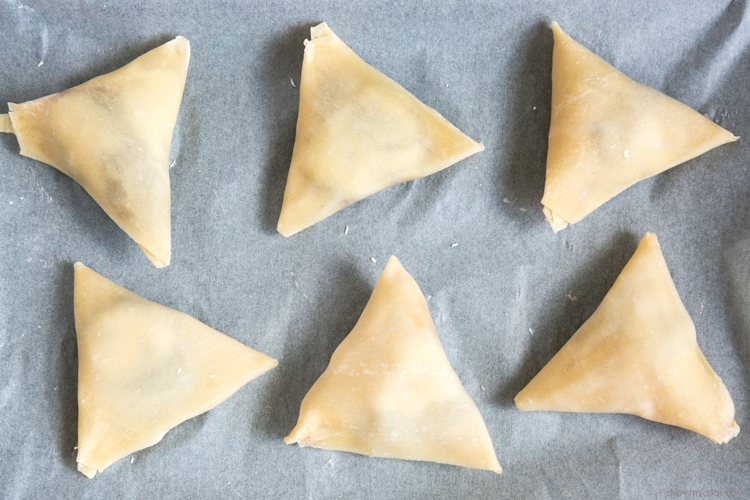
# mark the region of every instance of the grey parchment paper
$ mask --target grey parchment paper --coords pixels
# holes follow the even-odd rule
[[[191,65],[172,148],[173,256],[170,267],[158,270],[75,182],[50,167],[19,155],[15,136],[0,134],[0,498],[613,498],[748,497],[750,490],[750,148],[750,7],[746,0],[482,1],[182,1],[166,2],[114,1],[28,2],[0,0],[0,112],[7,112],[6,102],[22,102],[57,92],[117,68],[175,36],[184,35],[192,44]],[[440,464],[383,459],[286,445],[281,440],[295,425],[301,400],[359,316],[389,255],[396,254],[424,292],[449,360],[484,417],[504,471],[501,475]],[[187,313],[251,347],[279,359],[279,367],[252,382],[216,408],[171,430],[159,444],[124,458],[90,481],[75,470],[77,357],[73,312],[73,263],[79,260],[113,281],[145,297]],[[699,346],[734,398],[741,434],[727,445],[718,446],[698,434],[625,415],[521,413],[512,399],[596,308],[646,231],[656,232],[681,298],[696,324]],[[383,191],[286,240],[275,231],[294,141],[304,38],[323,20],[357,53],[486,146],[486,150],[439,173]],[[742,138],[629,189],[574,226],[554,236],[541,212],[549,116],[553,19],[579,41],[630,76],[687,104]]]

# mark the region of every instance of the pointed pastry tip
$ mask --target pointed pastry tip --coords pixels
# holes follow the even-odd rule
[[[311,41],[321,37],[328,36],[333,34],[332,30],[329,27],[325,21],[319,24],[310,28],[311,32]]]
[[[470,137],[462,132],[460,133],[465,137],[466,141],[466,148],[461,154],[454,157],[454,163],[456,163],[485,150],[485,147],[483,143],[475,140]]]
[[[0,133],[15,133],[13,128],[12,123],[8,114],[0,114]]]
[[[386,264],[386,269],[390,267],[398,267],[403,268],[403,266],[400,262],[400,261],[395,255],[391,255],[388,260]]]
[[[555,21],[554,21],[550,23],[550,28],[552,31],[554,36],[556,37],[560,35],[564,35],[567,36],[567,35],[562,29],[560,25]]]
[[[655,233],[651,232],[646,232],[641,240],[641,243],[646,242],[653,244],[654,243],[658,246],[660,246],[658,242],[658,239]]]
[[[151,252],[142,245],[138,243],[138,245],[149,260],[156,268],[163,268],[169,265],[171,260],[171,251],[160,257],[157,256]]]
[[[533,399],[525,397],[521,397],[523,390],[517,394],[514,398],[514,403],[517,409],[521,411],[529,411],[533,409]]]
[[[297,443],[301,440],[300,439],[297,435],[298,434],[296,426],[290,433],[289,435],[283,438],[284,443],[289,445]],[[299,445],[300,447],[304,447],[305,445],[300,443]]]
[[[718,441],[713,441],[717,444],[726,444],[739,434],[740,428],[736,421],[733,421],[731,425],[727,430],[725,435],[723,439]]]
[[[410,279],[413,279],[396,256],[392,254],[388,260],[385,267],[384,267],[378,280],[383,279],[390,279],[394,278],[399,275],[404,276],[404,275],[409,276]]]
[[[293,230],[288,228],[287,225],[283,219],[283,217],[279,217],[281,218],[277,224],[277,232],[286,238],[287,238],[300,231],[298,230]],[[283,211],[282,214],[283,216]]]
[[[87,478],[92,479],[94,478],[97,472],[97,469],[81,463],[78,463],[78,471],[85,475]]]
[[[172,46],[176,52],[183,54],[189,58],[190,52],[190,44],[189,40],[182,36],[178,36],[172,40],[165,45]]]
[[[545,217],[550,225],[554,233],[556,233],[565,228],[570,224],[560,216],[545,206],[543,209],[543,213]]]

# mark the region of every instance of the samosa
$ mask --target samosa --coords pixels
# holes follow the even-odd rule
[[[706,360],[697,343],[695,327],[679,297],[655,235],[648,232],[596,311],[515,398],[516,406],[522,410],[632,414],[654,421],[681,427],[703,435],[718,443],[726,443],[738,434],[740,428],[734,420],[735,409],[728,390]]]
[[[395,257],[391,257],[376,284],[371,297],[356,325],[334,352],[327,368],[303,399],[297,424],[284,441],[289,444],[352,452],[372,456],[436,462],[501,472],[490,437],[478,409],[463,387],[444,352],[424,298],[417,284]]]
[[[277,229],[283,236],[289,236],[311,226],[344,208],[391,186],[432,174],[484,149],[483,145],[469,138],[434,110],[424,104],[398,84],[365,62],[337,37],[326,24],[311,27],[311,40],[306,40],[300,87],[300,103],[294,148]]]
[[[155,444],[171,429],[184,421],[214,408],[250,381],[276,366],[277,361],[213,329],[188,315],[145,299],[115,284],[80,263],[75,263],[74,310],[78,349],[78,470],[90,478],[124,456]]]
[[[183,36],[177,38],[148,52],[121,68],[59,93],[20,104],[9,103],[9,114],[0,116],[0,131],[14,133],[17,137],[22,155],[49,164],[77,181],[102,208],[139,246],[156,267],[166,267],[171,261],[171,195],[169,173],[169,152],[186,80],[190,51],[189,43]]]
[[[579,221],[608,200],[637,182],[655,175],[738,138],[688,106],[652,88],[632,80],[566,34],[557,23],[553,21],[554,47],[553,51],[551,112],[545,186],[542,202],[544,215],[555,232]]]

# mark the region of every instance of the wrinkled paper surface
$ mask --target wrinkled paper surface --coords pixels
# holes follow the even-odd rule
[[[50,167],[21,156],[14,136],[0,133],[0,496],[8,498],[673,498],[701,496],[747,498],[750,487],[750,140],[750,6],[747,1],[562,1],[372,2],[311,1],[61,2],[0,1],[0,113],[7,112],[6,102],[22,102],[57,92],[117,68],[175,36],[184,35],[192,44],[192,60],[172,148],[173,254],[171,266],[158,270],[75,182]],[[500,475],[445,465],[384,459],[285,445],[281,440],[295,425],[301,400],[357,320],[389,255],[396,254],[424,292],[448,358],[484,417],[504,472]],[[279,359],[279,367],[253,381],[216,408],[171,430],[159,444],[120,460],[91,481],[75,470],[77,357],[73,312],[73,263],[80,260],[109,279],[149,299],[187,313],[251,347]],[[727,445],[718,446],[698,434],[625,415],[521,413],[512,399],[593,312],[647,231],[656,232],[679,293],[696,326],[699,346],[734,398],[741,434]],[[286,240],[275,231],[294,140],[303,45],[311,26],[324,21],[358,54],[485,146],[486,150],[432,176],[387,189]],[[541,212],[549,115],[553,19],[580,42],[631,77],[684,102],[742,138],[627,190],[575,225],[554,236]]]

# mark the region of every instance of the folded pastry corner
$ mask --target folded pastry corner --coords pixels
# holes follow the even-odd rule
[[[0,114],[0,132],[5,133],[13,133],[12,123],[8,114]]]
[[[172,428],[186,420],[214,408],[250,381],[276,366],[277,361],[240,343],[185,314],[147,300],[104,278],[81,263],[76,263],[74,279],[74,311],[79,363],[78,388],[78,470],[90,478],[126,455],[156,444]]]
[[[352,452],[370,456],[429,461],[501,472],[489,434],[477,407],[464,389],[445,354],[424,298],[417,284],[395,257],[391,257],[375,286],[372,295],[355,327],[336,349],[327,368],[303,399],[297,424],[284,441],[289,444]]]
[[[554,38],[552,73],[551,115],[545,186],[542,202],[547,218],[555,232],[570,224],[576,223],[608,200],[639,181],[655,175],[738,138],[688,106],[626,76],[565,33],[554,21],[551,26]]]
[[[59,93],[20,104],[9,103],[9,115],[0,115],[0,131],[14,133],[17,137],[22,155],[49,164],[77,181],[102,208],[140,247],[156,267],[163,267],[169,264],[171,257],[171,196],[168,164],[171,141],[185,85],[190,53],[189,41],[183,37],[177,38],[144,54],[121,68]]]
[[[632,414],[650,420],[684,428],[703,435],[717,443],[726,443],[738,434],[740,428],[734,420],[735,409],[730,395],[722,381],[709,365],[697,343],[695,327],[679,297],[654,234],[647,233],[598,308],[561,349],[515,398],[516,407],[521,410],[614,413]]]
[[[543,212],[554,233],[556,233],[565,228],[570,224],[557,214],[545,206],[543,208]]]
[[[434,110],[424,104],[395,82],[362,60],[330,30],[326,23],[311,28],[311,39],[305,45],[300,87],[300,103],[294,148],[277,229],[283,235],[287,237],[313,225],[340,210],[386,188],[440,171],[469,156],[484,149],[483,145],[469,138]]]

